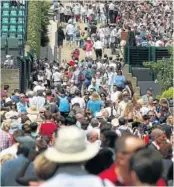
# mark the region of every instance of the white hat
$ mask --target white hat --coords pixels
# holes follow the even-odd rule
[[[8,119],[15,117],[18,117],[19,116],[18,112],[12,111],[10,111],[5,114],[5,118]]]
[[[116,126],[115,127],[119,126],[119,122],[118,118],[114,118],[111,122],[112,126]]]
[[[91,38],[89,37],[87,37],[87,40],[91,40]]]
[[[96,113],[95,117],[98,118],[103,118],[103,116],[102,112],[96,112]]]
[[[63,127],[58,131],[58,135],[54,146],[53,148],[49,148],[45,153],[45,157],[50,160],[54,162],[61,163],[76,163],[86,161],[94,157],[98,153],[99,149],[95,144],[87,144],[86,139],[85,133],[81,130],[78,128],[74,126],[71,126],[67,127]]]

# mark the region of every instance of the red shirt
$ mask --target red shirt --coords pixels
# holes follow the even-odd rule
[[[115,167],[116,169],[116,164],[113,164],[111,167],[105,170],[99,174],[99,177],[102,179],[108,179],[110,181],[114,184],[118,186],[123,186],[125,185],[120,183],[122,182],[119,182],[117,173],[116,172]],[[167,186],[165,181],[161,178],[161,179],[158,180],[156,185],[159,186]]]
[[[41,135],[45,135],[49,137],[52,137],[53,132],[57,129],[57,127],[55,123],[53,122],[48,122],[41,124],[40,133]]]
[[[71,60],[69,63],[70,66],[74,66],[75,64],[75,62]]]

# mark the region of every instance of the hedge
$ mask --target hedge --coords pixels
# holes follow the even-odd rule
[[[41,3],[43,2],[39,1],[31,0],[29,1],[28,12],[28,21],[27,26],[28,24],[27,31],[27,45],[29,45],[31,49],[33,49],[36,54],[37,57],[39,57],[40,52],[41,34]]]

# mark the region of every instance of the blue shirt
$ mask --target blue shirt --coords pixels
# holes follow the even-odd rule
[[[99,100],[93,101],[94,100],[89,100],[87,104],[87,108],[92,111],[93,116],[95,116],[96,112],[100,112],[101,108],[103,105],[103,101]]]
[[[123,76],[118,76],[118,74],[115,78],[115,83],[117,86],[121,86],[123,89],[125,85],[124,86],[125,82],[125,76],[121,75]]]

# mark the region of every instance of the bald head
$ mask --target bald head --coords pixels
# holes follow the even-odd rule
[[[87,135],[87,140],[92,143],[96,141],[98,138],[98,133],[94,130],[90,130],[92,131],[87,132],[86,137]]]
[[[117,154],[119,152],[133,152],[140,148],[145,146],[145,145],[143,140],[135,136],[131,135],[125,135],[121,136],[121,137],[117,139],[116,144],[116,150]]]
[[[151,138],[153,141],[158,137],[164,134],[164,133],[161,129],[155,128],[157,129],[153,129],[151,133]]]

